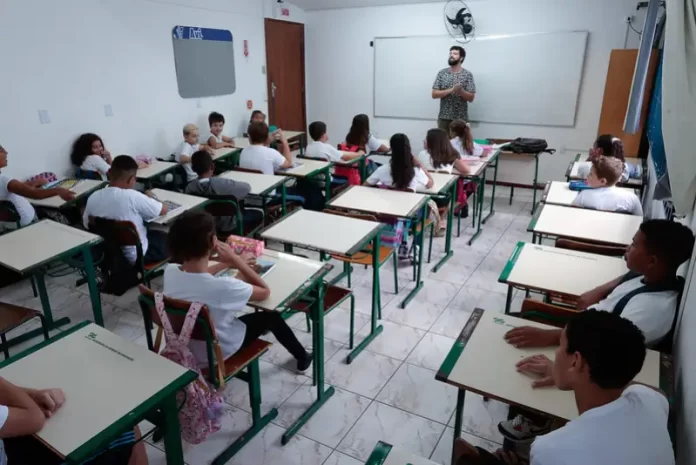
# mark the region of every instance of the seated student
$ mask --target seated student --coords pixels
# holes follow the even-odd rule
[[[309,158],[317,158],[334,162],[342,160],[349,161],[360,157],[366,153],[362,150],[355,152],[342,152],[328,143],[328,137],[326,124],[317,120],[309,125],[309,134],[313,141],[305,148],[305,155]]]
[[[223,115],[217,112],[211,112],[208,119],[210,130],[210,135],[207,141],[208,145],[213,149],[228,147],[232,148],[235,147],[233,138],[223,135],[223,131],[225,123],[225,119]]]
[[[344,145],[346,151],[363,151],[368,154],[375,152],[385,153],[389,152],[390,148],[383,144],[374,136],[370,132],[370,128],[369,117],[364,114],[358,114],[353,118],[351,127],[345,139]]]
[[[483,147],[477,144],[474,140],[469,124],[462,120],[454,120],[450,126],[450,130],[451,144],[462,158],[482,157],[485,155]]]
[[[376,169],[366,180],[365,185],[381,185],[398,189],[409,189],[415,192],[419,187],[430,188],[434,183],[433,179],[423,168],[419,160],[412,154],[410,142],[408,138],[405,134],[396,134],[391,138],[390,143],[392,154],[391,159],[391,163],[383,165]]]
[[[450,174],[455,167],[459,173],[465,175],[470,173],[469,165],[461,159],[451,144],[447,134],[443,129],[436,128],[428,130],[424,146],[424,150],[419,153],[418,158],[423,167],[427,170],[432,171],[444,171]]]
[[[36,214],[34,209],[27,199],[43,199],[55,196],[60,196],[64,201],[69,201],[75,199],[75,194],[70,190],[63,188],[42,189],[41,186],[45,184],[45,180],[37,180],[31,183],[19,181],[4,174],[0,173],[0,201],[8,201],[12,203],[20,218],[20,225],[25,226],[33,222],[36,218]],[[8,166],[8,153],[0,144],[0,170]]]
[[[32,435],[40,432],[56,411],[60,409],[66,400],[63,392],[59,389],[30,389],[17,386],[0,377],[0,464],[5,465],[57,465],[62,464],[66,462]],[[112,441],[107,447],[96,453],[81,465],[148,465],[148,460],[144,442],[140,440],[140,430],[136,427]],[[80,399],[72,399],[74,403]]]
[[[251,115],[250,119],[249,124],[256,123],[266,123],[266,115],[262,111],[258,110],[254,110]],[[277,140],[281,131],[277,126],[273,125],[269,125],[269,132],[273,141]],[[243,136],[248,137],[248,132]]]
[[[243,149],[240,155],[240,167],[246,169],[260,170],[264,174],[268,174],[272,175],[277,169],[286,169],[293,166],[292,158],[289,146],[287,140],[281,131],[279,140],[281,147],[280,151],[272,149],[268,146],[270,141],[269,134],[269,127],[264,123],[250,123],[248,130],[250,146]]]
[[[201,211],[189,211],[177,218],[170,229],[168,242],[174,262],[165,268],[163,292],[166,296],[192,302],[201,302],[207,305],[216,329],[218,340],[225,358],[250,344],[260,336],[271,332],[296,360],[298,371],[305,371],[311,364],[313,355],[306,351],[279,312],[265,311],[240,315],[249,301],[262,301],[270,297],[271,291],[260,276],[226,244],[216,239],[214,219],[208,213]],[[191,341],[189,346],[200,364],[207,364],[207,353],[204,341]],[[230,267],[239,270],[239,279],[228,277],[215,277],[216,274]],[[217,252],[218,265],[209,266],[209,258],[213,252]]]
[[[186,193],[188,194],[207,197],[215,195],[227,195],[234,196],[241,206],[243,199],[251,192],[251,187],[248,183],[236,181],[219,177],[213,177],[214,171],[214,163],[211,155],[205,151],[198,151],[192,155],[192,169],[198,174],[198,179],[191,181],[186,188]],[[236,231],[236,218],[230,217],[218,217],[217,230],[222,233],[231,234]],[[256,224],[263,219],[263,213],[256,209],[247,209],[242,207],[243,222]]]
[[[199,144],[199,131],[197,126],[193,124],[186,124],[183,128],[183,135],[184,139],[177,148],[174,153],[175,161],[183,166],[187,176],[187,181],[191,181],[197,177],[196,173],[191,169],[191,157],[193,153],[202,150],[210,151],[210,148],[204,144]]]
[[[561,390],[573,391],[580,415],[560,429],[536,438],[531,446],[529,465],[674,465],[675,459],[667,426],[669,407],[666,396],[657,389],[632,381],[641,370],[646,356],[645,342],[640,330],[629,320],[607,312],[589,311],[581,313],[570,321],[561,333],[554,362],[543,355],[527,357],[516,364],[517,370],[539,377],[533,387],[554,386]],[[499,451],[494,455],[461,439],[456,441],[453,465],[499,465],[528,463],[513,452]]]
[[[98,172],[104,181],[108,178],[106,176],[112,162],[112,157],[109,151],[105,147],[102,140],[98,135],[91,133],[86,133],[77,138],[73,145],[71,155],[71,161],[76,167],[86,171]]]
[[[620,160],[624,163],[621,177],[619,182],[625,182],[630,179],[640,179],[642,175],[642,167],[640,166],[625,162],[624,149],[622,141],[610,134],[603,134],[598,137],[590,150],[587,162],[582,163],[578,169],[578,173],[582,178],[586,178],[589,174],[591,167],[591,161],[601,156],[614,157]]]
[[[137,164],[134,159],[126,155],[120,155],[114,159],[109,172],[109,186],[91,194],[87,201],[83,217],[85,229],[89,227],[90,217],[98,217],[113,220],[132,222],[136,228],[139,236],[146,264],[159,262],[168,258],[168,253],[166,247],[166,232],[152,229],[147,230],[144,223],[167,213],[167,205],[155,200],[153,193],[144,194],[133,189],[136,182]],[[124,257],[131,263],[135,263],[137,256],[137,250],[135,246],[123,246]]]
[[[627,213],[643,216],[642,206],[638,197],[633,192],[615,186],[621,176],[623,169],[623,164],[619,158],[600,156],[592,160],[592,167],[586,183],[591,189],[581,191],[571,204],[575,206],[600,210]]]

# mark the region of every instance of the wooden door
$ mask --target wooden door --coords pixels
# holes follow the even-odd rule
[[[266,19],[265,24],[266,55],[269,110],[269,123],[285,130],[306,131],[305,85],[304,42],[304,25],[290,22]]]

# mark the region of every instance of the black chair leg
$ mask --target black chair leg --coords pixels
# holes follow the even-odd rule
[[[5,358],[6,359],[10,358],[8,343],[7,345],[6,335],[7,334],[4,333],[0,334],[0,339],[2,343],[2,347]]]

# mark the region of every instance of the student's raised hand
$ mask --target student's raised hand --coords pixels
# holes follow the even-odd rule
[[[509,331],[504,335],[505,341],[517,348],[544,347],[553,345],[556,341],[555,332],[529,326],[520,326]]]
[[[527,357],[517,363],[516,368],[518,372],[530,373],[540,378],[531,383],[534,388],[554,386],[553,372],[554,362],[544,355],[535,355],[533,356]]]
[[[68,189],[62,188],[58,188],[57,191],[57,195],[62,199],[65,201],[69,201],[73,200],[76,196],[75,193]]]
[[[65,403],[65,396],[62,390],[53,388],[55,389],[33,390],[27,392],[32,399],[41,409],[46,417],[46,418],[50,418],[53,414],[56,411]]]

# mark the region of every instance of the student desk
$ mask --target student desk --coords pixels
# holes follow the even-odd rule
[[[238,146],[237,141],[238,138],[234,138],[235,147],[224,147],[216,149],[212,149],[212,158],[215,164],[224,168],[222,169],[229,169],[239,164],[239,156],[243,148]],[[245,146],[248,146],[248,140],[242,139],[240,143],[246,142]]]
[[[453,254],[451,247],[452,234],[454,213],[454,209],[456,200],[456,191],[458,176],[444,173],[431,172],[430,175],[433,179],[434,183],[430,189],[420,188],[416,191],[433,196],[444,198],[450,197],[450,204],[448,209],[446,234],[445,243],[445,256],[434,266],[433,271],[436,272],[446,263]]]
[[[167,465],[184,465],[176,393],[198,377],[196,373],[166,359],[116,335],[95,324],[85,321],[47,341],[41,343],[1,363],[0,376],[17,385],[34,389],[59,388],[65,392],[66,402],[35,436],[71,463],[81,463],[124,432],[132,429],[145,418],[163,428]]]
[[[281,207],[282,216],[285,216],[286,210],[286,182],[289,178],[285,176],[271,175],[256,173],[237,171],[232,170],[221,174],[217,177],[229,179],[239,182],[247,182],[251,187],[250,195],[260,198],[262,203],[264,215],[264,225],[267,220],[267,201],[272,198],[276,189],[280,188],[281,192]]]
[[[263,239],[275,240],[284,243],[287,252],[292,252],[293,245],[322,252],[322,259],[325,253],[341,255],[351,257],[357,254],[366,254],[363,251],[368,244],[372,243],[372,263],[373,271],[371,332],[347,357],[346,362],[351,363],[357,356],[376,336],[382,332],[382,326],[377,326],[377,320],[379,312],[380,279],[379,268],[380,233],[384,227],[381,223],[332,214],[299,209],[295,211],[280,221],[274,224],[260,234]],[[344,277],[345,271],[331,281],[336,282]]]
[[[48,331],[69,323],[69,318],[65,317],[54,321],[44,278],[45,267],[52,262],[62,260],[67,261],[73,266],[79,266],[84,269],[89,289],[95,322],[100,326],[104,325],[101,304],[100,293],[97,285],[91,247],[103,241],[100,236],[49,220],[44,220],[0,236],[0,264],[24,275],[30,274],[34,276]],[[30,339],[42,332],[38,329],[13,339],[10,343],[14,344]],[[82,255],[81,261],[73,259],[77,255]]]
[[[569,189],[569,182],[564,182],[552,181],[547,183],[541,198],[542,203],[566,206],[571,206],[573,202],[580,192]],[[634,193],[636,189],[620,187],[620,189]]]
[[[313,321],[313,347],[315,383],[317,390],[317,398],[314,402],[293,425],[288,428],[282,438],[282,444],[286,444],[327,400],[336,392],[332,386],[325,389],[324,380],[324,339],[323,284],[325,276],[333,269],[333,265],[326,264],[289,254],[273,251],[267,249],[262,257],[275,262],[275,266],[263,278],[272,293],[269,298],[260,302],[248,302],[249,306],[259,310],[268,311],[282,311],[299,299],[313,292],[316,297],[311,307],[310,314]],[[279,413],[273,408],[259,423],[255,423],[250,430],[244,433],[244,440],[248,441]],[[260,403],[260,398],[256,400]]]
[[[100,180],[81,179],[71,190],[75,194],[75,198],[70,201],[66,201],[57,195],[55,196],[43,199],[28,199],[31,204],[36,207],[41,207],[54,209],[58,209],[75,206],[80,200],[85,199],[93,192],[103,187],[107,183]]]
[[[300,155],[304,155],[305,140],[305,132],[301,131],[283,131],[284,134],[289,144],[296,142],[299,143]]]
[[[574,239],[612,245],[625,246],[630,244],[635,233],[643,221],[641,216],[594,210],[545,204],[531,220],[527,230],[533,233],[533,244],[538,238],[540,243],[543,236],[547,236]]]
[[[423,286],[422,278],[423,248],[425,232],[425,222],[427,215],[427,195],[365,186],[351,186],[330,202],[327,207],[341,210],[356,211],[395,218],[409,218],[420,223],[421,239],[417,267],[416,286],[401,303],[401,308],[404,308]]]
[[[354,165],[358,165],[357,169],[359,170],[360,178],[361,182],[365,182],[367,178],[367,153],[349,160],[338,160],[333,162],[334,166],[350,167]],[[352,152],[340,151],[343,154],[354,155],[356,154]]]
[[[459,388],[455,416],[454,439],[461,436],[465,391],[470,391],[509,404],[531,409],[537,412],[564,420],[572,420],[578,416],[574,395],[572,391],[561,391],[555,388],[533,389],[531,376],[516,371],[515,364],[522,359],[531,355],[542,354],[554,360],[556,347],[518,349],[504,341],[504,334],[513,328],[521,326],[532,326],[541,328],[552,329],[550,326],[477,308],[473,312],[436,375],[436,379]],[[668,370],[667,363],[662,363],[660,353],[648,349],[642,371],[636,376],[635,380],[658,388],[661,380]]]
[[[495,149],[500,150],[500,154],[509,157],[533,157],[535,164],[534,175],[532,185],[533,193],[533,197],[531,213],[533,214],[536,210],[536,200],[538,176],[539,156],[545,152],[529,153],[517,153],[500,149],[513,140],[506,139],[489,139],[490,142],[495,144]],[[511,205],[514,195],[514,185],[510,185],[510,203]]]
[[[391,445],[380,440],[376,445],[366,463],[366,465],[436,465],[436,463],[424,458],[415,455],[411,453]]]
[[[143,182],[148,189],[154,179],[164,175],[174,170],[179,164],[174,162],[169,162],[158,160],[156,160],[146,166],[138,169],[136,176],[136,180]]]
[[[302,159],[297,163],[302,163],[298,166],[286,169],[279,170],[275,171],[277,175],[291,176],[297,178],[303,178],[310,179],[315,178],[323,174],[324,175],[325,193],[325,199],[327,203],[330,199],[331,195],[331,180],[330,173],[331,163],[329,162],[310,159]]]
[[[631,178],[624,182],[617,183],[617,186],[622,187],[629,187],[639,189],[642,191],[647,179],[647,164],[645,159],[626,157],[625,162],[634,165],[642,166],[642,179]],[[569,164],[565,175],[567,181],[574,180],[585,180],[589,171],[586,173],[581,172],[581,168],[585,162],[581,161],[582,154],[577,154],[574,160]],[[585,154],[586,159],[589,154]]]
[[[235,148],[242,149],[249,147],[251,145],[248,138],[249,137],[237,136],[232,138],[235,146]]]
[[[156,218],[151,221],[151,223],[163,225],[169,224],[175,220],[178,216],[187,211],[203,205],[209,201],[205,198],[171,191],[157,188],[152,190],[158,201],[169,201],[181,205],[181,207],[173,210],[162,216]]]
[[[499,278],[500,283],[508,284],[508,290],[505,313],[509,313],[514,288],[558,294],[571,299],[577,299],[584,293],[624,275],[628,272],[625,261],[620,258],[521,242],[519,241],[510,258],[506,264]]]

